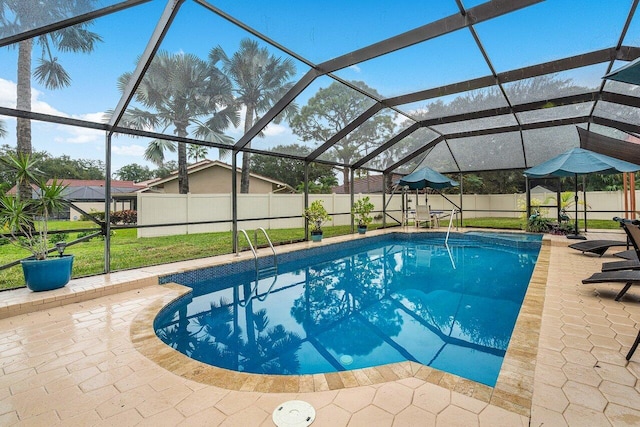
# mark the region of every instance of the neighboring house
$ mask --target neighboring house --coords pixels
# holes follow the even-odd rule
[[[378,193],[382,193],[384,188],[384,176],[380,173],[375,175],[370,175],[359,178],[354,178],[354,194]],[[341,185],[332,187],[332,192],[336,194],[350,194],[350,190],[347,186]],[[403,176],[395,173],[392,177],[392,181],[395,183]]]
[[[232,166],[217,160],[204,160],[189,166],[187,170],[189,178],[189,192],[192,194],[227,194],[231,192]],[[295,193],[295,189],[285,183],[258,174],[250,173],[250,194],[283,193]],[[175,194],[179,194],[178,179],[178,173],[175,171],[165,178],[144,182],[148,185],[144,192],[151,192]],[[241,168],[236,168],[237,185],[236,187],[238,192],[240,191],[241,177]]]
[[[85,212],[96,211],[104,212],[105,208],[105,180],[88,180],[64,179],[56,181],[66,186],[64,198]],[[132,181],[125,181],[111,180],[111,211],[136,210],[137,192],[145,188],[144,184],[137,184]],[[72,207],[68,207],[64,212],[60,212],[55,216],[60,219],[79,220],[82,214],[77,210]],[[15,194],[16,188],[14,187],[8,191],[8,194]],[[33,197],[38,197],[38,193],[34,191]],[[46,184],[51,184],[51,178]]]
[[[540,194],[547,193],[554,193],[555,195],[555,191],[540,185],[536,185],[536,186],[530,189],[530,193]]]

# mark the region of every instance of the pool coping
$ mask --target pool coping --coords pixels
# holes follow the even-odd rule
[[[157,337],[153,326],[155,318],[164,307],[190,291],[189,287],[173,283],[161,285],[170,292],[146,307],[131,322],[130,337],[135,349],[153,362],[179,376],[201,383],[239,391],[274,393],[293,392],[298,393],[327,391],[383,383],[413,377],[525,416],[530,417],[538,345],[551,248],[551,239],[546,235],[542,241],[541,249],[510,340],[496,384],[492,387],[411,361],[341,372],[307,375],[264,375],[232,371],[196,361],[168,346]]]

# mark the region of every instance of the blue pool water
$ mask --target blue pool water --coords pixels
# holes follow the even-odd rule
[[[467,232],[466,235],[469,236],[478,236],[485,237],[493,239],[505,239],[513,241],[532,242],[539,242],[542,238],[541,234],[526,233],[506,232],[502,233],[498,232],[493,232],[476,231],[472,232]]]
[[[444,236],[419,234],[406,235],[398,233],[387,237],[362,239],[342,245],[325,245],[296,259],[295,253],[282,256],[277,276],[261,278],[256,285],[255,269],[233,273],[216,269],[173,275],[164,279],[192,287],[193,291],[165,308],[156,319],[154,325],[157,334],[165,343],[197,360],[227,369],[264,374],[308,374],[341,371],[410,360],[492,386],[495,382],[539,252],[540,243],[502,237],[453,235],[445,246]],[[272,259],[263,259],[263,266],[272,265]]]

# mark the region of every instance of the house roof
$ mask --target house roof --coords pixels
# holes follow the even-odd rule
[[[65,199],[73,201],[103,201],[105,198],[105,180],[89,180],[67,179],[57,180],[58,183],[66,186],[64,194]],[[132,181],[125,181],[111,180],[111,195],[136,193],[145,187]],[[16,188],[15,186],[6,193],[11,194],[16,194]],[[32,185],[35,192],[33,196],[37,195],[37,186]],[[54,179],[49,179],[46,185],[50,185]]]
[[[213,160],[205,159],[187,167],[187,173],[192,174],[213,167],[221,167],[225,169],[231,170],[233,166],[218,160]],[[172,171],[170,175],[164,178],[159,178],[155,180],[146,181],[145,183],[149,188],[163,184],[178,179],[178,170]],[[290,191],[295,191],[291,186],[283,182],[261,175],[250,172],[250,176],[279,186]],[[236,168],[237,173],[241,173],[242,169],[240,168]]]

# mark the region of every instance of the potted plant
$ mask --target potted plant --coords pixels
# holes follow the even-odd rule
[[[322,200],[316,200],[311,203],[311,205],[305,210],[303,215],[312,227],[311,232],[311,238],[313,242],[321,241],[323,236],[322,227],[321,229],[322,224],[330,219],[330,217],[323,205]]]
[[[48,222],[51,214],[64,205],[63,193],[66,187],[56,180],[48,185],[35,174],[35,161],[30,155],[18,154],[0,160],[16,173],[16,196],[6,194],[0,195],[0,229],[9,231],[12,243],[32,253],[32,257],[21,261],[27,287],[33,291],[40,291],[54,289],[65,286],[70,281],[74,255],[63,255],[66,244],[62,242],[57,243],[55,249],[49,249],[48,230]],[[31,186],[37,194],[35,198],[24,200],[20,197],[18,189],[23,184]],[[49,258],[49,252],[57,250],[58,256]]]
[[[551,228],[551,221],[547,218],[542,215],[538,210],[535,210],[532,215],[528,219],[526,227],[526,231],[530,232],[539,233],[544,233],[548,232]]]
[[[352,214],[358,222],[358,234],[365,234],[367,230],[367,226],[372,222],[372,216],[370,215],[374,208],[374,205],[370,201],[369,195],[357,200],[354,204],[352,210]]]

